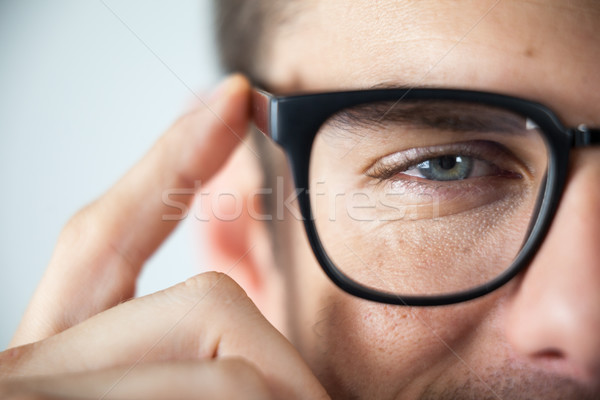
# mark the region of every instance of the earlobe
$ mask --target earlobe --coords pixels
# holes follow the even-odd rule
[[[269,321],[278,328],[282,327],[281,293],[283,292],[280,273],[274,264],[271,239],[268,224],[268,218],[263,209],[261,194],[265,191],[261,188],[263,180],[261,171],[245,142],[239,146],[225,167],[202,188],[202,196],[197,196],[198,208],[202,210],[203,218],[195,220],[197,235],[205,252],[201,257],[207,269],[223,272],[231,277],[240,285]]]

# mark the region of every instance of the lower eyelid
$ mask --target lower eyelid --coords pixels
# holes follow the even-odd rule
[[[449,198],[453,198],[460,194],[465,194],[470,193],[479,194],[483,191],[493,191],[508,185],[521,185],[522,190],[526,190],[530,185],[529,184],[523,185],[518,183],[523,177],[520,173],[511,171],[498,169],[496,173],[487,175],[475,176],[461,180],[434,180],[409,174],[397,173],[391,177],[386,179],[379,179],[378,185],[382,185],[380,190],[385,190],[385,187],[389,187],[393,191],[413,191],[419,195],[439,195]]]
[[[494,203],[510,197],[520,197],[529,192],[530,187],[521,185],[512,180],[508,180],[502,177],[492,176],[487,178],[483,177],[460,181],[434,181],[417,178],[393,180],[387,182],[386,189],[382,188],[384,196],[393,196],[398,195],[409,205],[422,203],[427,199],[431,199],[435,208],[440,212],[439,217],[456,214]]]

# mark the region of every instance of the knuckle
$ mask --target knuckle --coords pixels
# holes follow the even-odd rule
[[[31,345],[28,345],[11,348],[0,353],[0,379],[4,378],[8,378],[19,375],[23,365],[31,351],[31,347],[36,344]],[[7,381],[0,381],[0,388],[6,388]]]
[[[196,312],[203,312],[216,309],[223,311],[226,306],[233,303],[250,301],[245,292],[234,280],[224,273],[218,272],[206,272],[192,277],[162,292],[160,296],[155,299],[162,302],[165,295],[168,300],[166,304],[175,305],[185,307],[193,306]]]
[[[221,341],[237,326],[233,321],[242,321],[241,316],[253,315],[258,312],[242,288],[235,281],[225,274],[217,272],[207,272],[190,278],[183,282],[152,297],[154,304],[162,310],[167,310],[171,314],[182,312],[184,317],[178,320],[178,331],[192,342],[186,342],[193,351],[205,357],[215,357],[219,350]]]
[[[60,234],[54,257],[59,260],[66,258],[72,261],[68,263],[58,263],[58,265],[76,266],[85,266],[87,274],[91,274],[100,279],[105,279],[115,283],[112,287],[119,293],[126,292],[128,296],[133,294],[128,292],[132,282],[136,280],[140,257],[136,252],[124,249],[114,241],[117,228],[104,220],[102,216],[107,214],[109,207],[106,203],[106,199],[100,198],[76,212],[65,225]],[[121,282],[122,286],[116,284]],[[110,274],[110,278],[106,277]]]
[[[70,247],[75,245],[79,245],[90,237],[93,232],[93,226],[95,225],[90,222],[91,206],[89,205],[76,212],[67,222],[62,229],[59,238],[59,245]]]
[[[217,300],[223,304],[245,298],[247,297],[245,292],[232,278],[225,274],[220,272],[207,272],[190,278],[181,284],[183,290],[184,296],[197,300],[197,299],[206,297]]]

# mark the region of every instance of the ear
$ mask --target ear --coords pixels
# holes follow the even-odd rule
[[[250,147],[250,143],[245,142],[240,144],[224,168],[205,185],[200,186],[195,205],[196,215],[194,222],[203,244],[199,246],[206,253],[200,256],[207,270],[215,270],[228,274],[241,286],[269,321],[281,331],[284,327],[283,282],[281,271],[275,266],[272,242],[269,230],[269,217],[263,208],[261,194],[264,193],[262,173],[254,150]]]

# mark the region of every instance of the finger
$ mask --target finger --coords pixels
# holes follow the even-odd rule
[[[200,275],[164,291],[126,302],[99,314],[82,323],[39,343],[19,348],[0,354],[0,365],[4,365],[3,372],[10,375],[35,375],[105,368],[116,365],[128,365],[134,367],[139,364],[153,361],[196,358],[207,359],[226,357],[241,357],[255,364],[264,376],[277,398],[296,399],[304,398],[313,399],[327,398],[324,390],[292,345],[274,328],[265,319],[239,286],[226,275],[212,272]]]
[[[100,399],[149,399],[206,399],[268,399],[272,396],[262,376],[257,369],[247,362],[239,359],[222,359],[224,360],[165,362],[141,365],[131,370],[127,367],[120,367],[88,372],[19,379],[10,381],[0,382],[0,399],[13,399],[30,398],[25,396],[38,396],[32,398],[55,399],[63,398]]]
[[[220,168],[245,133],[248,117],[249,86],[246,79],[238,75],[228,79],[217,91],[216,99],[207,106],[183,117],[158,141],[145,157],[103,196],[73,217],[61,234],[50,264],[13,340],[13,346],[40,340],[77,323],[134,295],[136,279],[144,262],[174,228],[192,199],[196,182],[205,182]],[[173,192],[181,194],[171,196]]]

